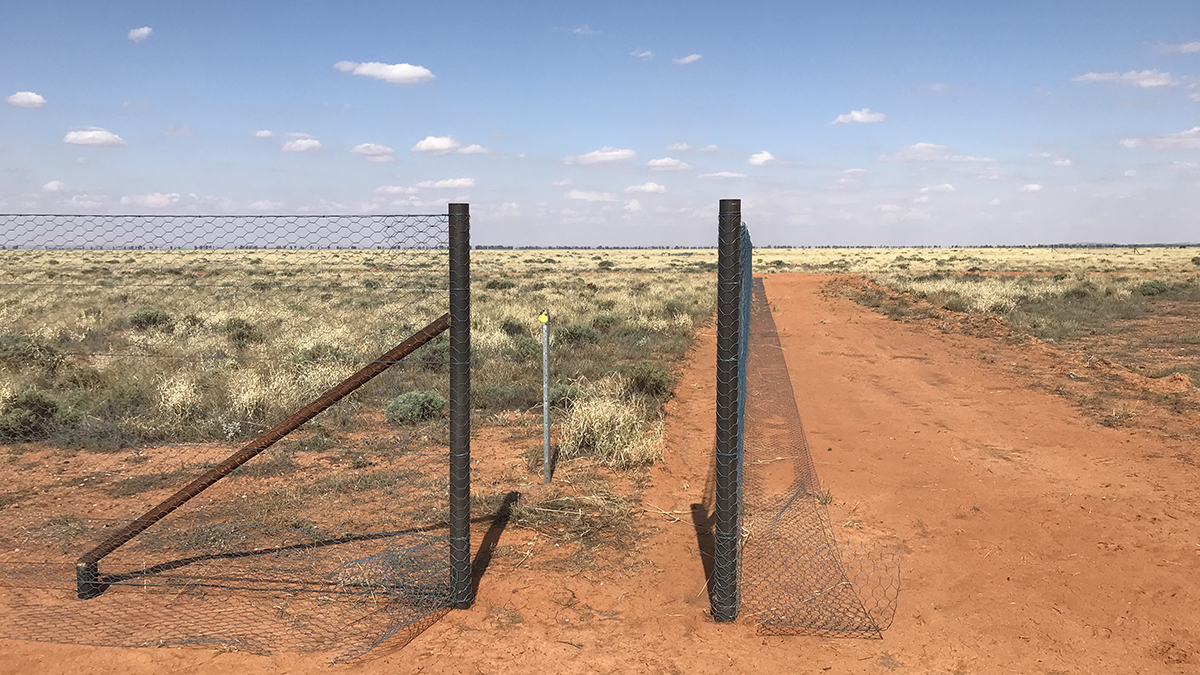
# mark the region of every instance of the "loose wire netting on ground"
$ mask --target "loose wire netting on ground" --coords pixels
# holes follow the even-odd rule
[[[899,581],[898,552],[877,546],[837,543],[826,506],[829,493],[822,490],[809,451],[786,362],[763,283],[752,275],[753,249],[749,231],[740,221],[740,202],[724,200],[719,230],[718,297],[717,430],[713,498],[713,572],[710,592],[714,619],[728,622],[740,616],[753,620],[763,633],[877,636],[890,625],[895,612]],[[736,547],[729,540],[730,532],[736,532]]]
[[[899,584],[898,551],[870,544],[849,545],[835,540],[827,506],[829,493],[821,488],[808,446],[782,348],[762,280],[754,279],[749,325],[743,462],[745,479],[741,528],[743,540],[740,576],[744,616],[757,622],[765,633],[876,636],[890,625],[895,612]]]
[[[348,657],[364,653],[389,636],[420,625],[453,603],[448,522],[449,431],[445,414],[453,352],[445,334],[426,345],[102,560],[103,595],[86,601],[76,598],[76,558],[260,433],[449,310],[447,216],[243,217],[6,216],[0,216],[0,446],[8,478],[0,492],[0,637],[112,645],[219,643],[254,651],[313,650]]]

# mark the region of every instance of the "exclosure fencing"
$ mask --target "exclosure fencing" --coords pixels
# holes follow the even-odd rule
[[[742,616],[755,622],[762,633],[878,637],[894,618],[899,587],[899,554],[894,550],[868,543],[836,542],[827,507],[830,494],[819,482],[805,436],[784,354],[762,280],[752,276],[753,249],[748,229],[741,223],[740,200],[721,200],[719,228],[717,367],[717,426],[713,505],[714,561],[710,593],[712,616],[719,621],[732,621]]]
[[[122,646],[217,643],[260,652],[288,649],[328,652],[341,658],[359,656],[395,633],[411,633],[450,607],[467,607],[472,601],[469,528],[470,404],[469,212],[466,204],[451,204],[448,214],[413,216],[181,217],[0,215],[0,445],[6,449],[7,477],[0,494],[0,637]]]

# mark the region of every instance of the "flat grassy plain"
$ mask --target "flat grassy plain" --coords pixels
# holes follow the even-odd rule
[[[0,251],[0,434],[10,479],[0,491],[0,516],[15,524],[2,547],[68,561],[105,532],[106,518],[129,518],[160,500],[234,448],[446,310],[444,252],[409,256],[373,250],[299,251],[251,249],[186,251]],[[681,517],[647,496],[663,481],[663,423],[685,356],[713,318],[715,250],[485,250],[473,251],[474,450],[472,516],[483,524],[500,515],[533,543],[506,543],[490,553],[508,568],[536,567],[549,575],[603,569],[633,576],[646,564],[640,548],[655,529],[645,514],[673,523]],[[1017,349],[1050,347],[1080,361],[1107,360],[1119,366],[1110,378],[1052,372],[1033,384],[1069,399],[1106,426],[1154,425],[1157,412],[1181,420],[1198,411],[1193,374],[1200,360],[1199,248],[1101,249],[760,249],[755,252],[756,273],[818,272],[827,295],[847,297],[894,320],[999,340]],[[311,541],[330,531],[363,531],[415,525],[437,532],[445,516],[446,412],[405,422],[386,419],[388,403],[403,395],[430,392],[446,397],[446,344],[440,339],[213,488],[121,552],[150,561],[202,552],[233,553],[270,546],[272,540]],[[541,486],[540,329],[536,316],[549,308],[553,325],[554,440],[560,460],[553,485]]]

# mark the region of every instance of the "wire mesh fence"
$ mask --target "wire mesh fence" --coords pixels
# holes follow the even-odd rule
[[[0,633],[2,637],[114,645],[221,643],[253,651],[314,650],[352,658],[391,635],[419,625],[460,599],[463,574],[451,575],[448,492],[451,434],[445,413],[452,369],[463,370],[443,333],[115,551],[101,565],[104,593],[90,600],[76,599],[76,558],[246,443],[447,311],[450,305],[448,215],[277,217],[0,216],[0,441],[8,479],[0,492]]]
[[[735,528],[737,546],[722,545],[718,528],[715,533],[712,615],[719,621],[731,621],[741,616],[757,623],[762,633],[877,636],[892,623],[899,589],[899,556],[896,550],[867,543],[836,542],[827,507],[830,493],[822,489],[810,454],[781,343],[762,280],[752,275],[753,247],[748,229],[740,222],[740,203],[727,210],[723,201],[720,227],[719,294],[718,304],[717,433],[714,524]],[[721,361],[733,357],[736,364]],[[723,502],[722,492],[732,497]]]

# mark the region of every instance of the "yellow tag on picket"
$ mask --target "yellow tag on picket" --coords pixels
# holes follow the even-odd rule
[[[548,323],[549,318],[548,314],[548,310],[541,312],[538,318],[539,321],[544,324]]]

